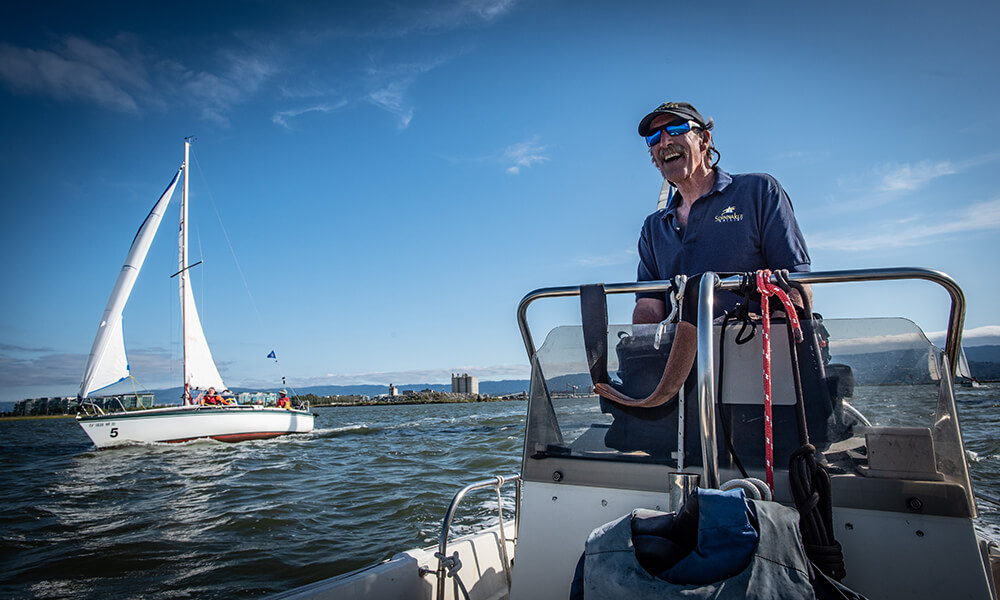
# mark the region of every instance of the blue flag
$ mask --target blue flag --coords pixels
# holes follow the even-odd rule
[[[276,355],[274,351],[272,350],[267,356],[266,358],[272,358],[276,359]]]

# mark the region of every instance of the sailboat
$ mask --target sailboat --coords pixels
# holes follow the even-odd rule
[[[184,162],[137,232],[102,316],[88,359],[78,395],[82,408],[76,420],[99,449],[136,443],[181,442],[202,438],[230,442],[277,437],[285,434],[310,432],[314,425],[314,416],[307,405],[295,408],[268,407],[257,404],[201,405],[195,391],[226,388],[212,356],[197,311],[189,275],[188,246],[188,183],[190,139],[185,139]],[[179,266],[178,277],[182,311],[184,388],[183,405],[144,410],[108,412],[87,399],[93,393],[129,378],[131,374],[125,347],[122,321],[124,309],[178,181],[183,175],[179,235]]]

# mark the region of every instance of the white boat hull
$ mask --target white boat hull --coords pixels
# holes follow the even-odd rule
[[[174,443],[206,438],[229,442],[270,438],[293,433],[305,433],[311,431],[314,425],[314,416],[311,412],[258,406],[213,407],[197,406],[156,409],[91,416],[81,416],[77,418],[79,424],[99,449],[129,444],[161,442]]]
[[[438,590],[439,580],[434,574],[438,566],[437,547],[410,550],[400,553],[381,563],[271,596],[267,600],[330,600],[359,598],[385,600],[445,598],[443,600],[502,600],[509,597],[509,584],[504,573],[504,556],[501,546],[503,539],[499,532],[498,524],[475,533],[454,539],[448,545],[448,556],[458,556],[461,566],[445,579],[442,590]],[[507,532],[506,547],[507,557],[514,557],[514,540],[509,536],[515,528],[514,522],[504,524]],[[459,580],[470,594],[466,597],[461,591]]]

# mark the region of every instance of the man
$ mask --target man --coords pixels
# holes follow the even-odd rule
[[[201,399],[200,402],[203,405],[217,405],[222,404],[220,395],[218,396],[214,387],[209,387],[207,391]]]
[[[642,228],[638,246],[640,258],[637,281],[670,280],[679,273],[694,277],[707,271],[726,273],[784,269],[795,272],[804,272],[810,269],[810,257],[787,195],[778,182],[768,174],[730,174],[717,167],[719,152],[714,148],[712,134],[714,120],[704,118],[690,103],[666,102],[640,120],[638,131],[645,138],[653,164],[676,191],[667,206],[648,216]],[[676,330],[674,345],[663,377],[654,392],[645,399],[632,399],[604,383],[594,388],[600,395],[625,405],[649,407],[666,403],[684,383],[695,357],[696,333],[694,316],[690,310]],[[660,293],[639,293],[633,313],[633,323],[660,323],[667,315],[665,295]],[[715,308],[716,317],[740,299],[731,293],[720,293]],[[792,293],[793,303],[803,304],[797,293]]]

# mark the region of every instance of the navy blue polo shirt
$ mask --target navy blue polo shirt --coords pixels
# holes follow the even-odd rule
[[[778,181],[769,174],[729,174],[716,167],[716,180],[712,190],[693,204],[689,213],[687,227],[681,227],[675,213],[681,197],[676,193],[669,206],[648,216],[644,223],[638,245],[640,260],[637,272],[637,281],[670,280],[677,274],[696,275],[709,271],[724,273],[755,271],[759,269],[787,269],[793,272],[809,272],[810,260],[805,241],[795,218],[790,200]],[[716,304],[716,316],[733,306],[739,298],[727,292]],[[638,293],[637,297],[664,298],[660,293]]]

